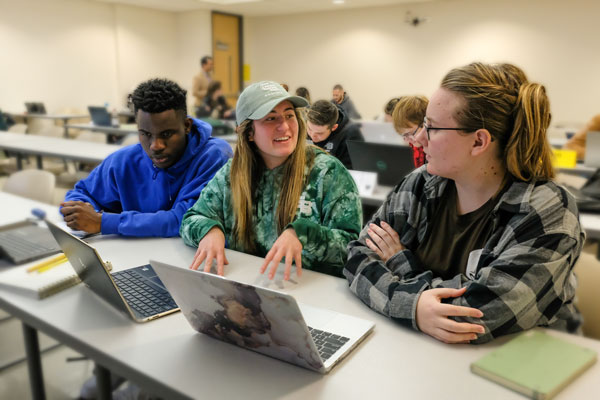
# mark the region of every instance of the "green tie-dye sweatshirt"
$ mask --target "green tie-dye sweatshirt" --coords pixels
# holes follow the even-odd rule
[[[302,254],[302,267],[337,276],[342,276],[342,268],[347,258],[347,246],[350,240],[356,240],[361,229],[362,215],[361,203],[355,183],[346,169],[337,159],[310,146],[307,151],[315,151],[314,164],[308,173],[308,180],[300,199],[295,219],[290,225],[295,231],[303,247]],[[197,202],[185,213],[180,229],[180,234],[186,244],[195,247],[211,228],[218,226],[225,234],[227,248],[244,252],[242,244],[238,243],[233,233],[235,218],[233,211],[230,184],[231,159],[216,174],[203,190]],[[277,225],[277,210],[283,170],[281,166],[271,170],[265,170],[258,185],[252,223],[258,256],[265,256],[278,238]]]

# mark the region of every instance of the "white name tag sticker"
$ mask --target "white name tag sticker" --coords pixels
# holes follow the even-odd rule
[[[484,249],[476,249],[478,250],[473,250],[469,255],[467,266],[465,273],[466,277],[471,280],[475,279],[476,269],[483,250]]]
[[[370,196],[372,195],[377,184],[377,173],[364,171],[348,170],[357,186],[358,190],[360,196]]]

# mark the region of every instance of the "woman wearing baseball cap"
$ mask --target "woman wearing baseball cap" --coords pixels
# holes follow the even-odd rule
[[[269,278],[273,278],[280,262],[285,257],[284,279],[288,280],[293,260],[299,277],[303,268],[340,276],[347,255],[346,248],[349,241],[356,239],[361,228],[362,213],[360,200],[356,186],[349,173],[338,160],[315,147],[306,145],[306,128],[299,109],[309,104],[304,98],[291,95],[275,82],[264,81],[249,85],[238,98],[236,113],[238,139],[234,156],[204,188],[196,204],[184,215],[179,233],[187,245],[199,247],[190,268],[195,270],[206,260],[204,271],[209,272],[212,261],[216,259],[218,275],[223,275],[224,264],[228,264],[224,251],[224,247],[264,257],[261,273],[269,269]]]

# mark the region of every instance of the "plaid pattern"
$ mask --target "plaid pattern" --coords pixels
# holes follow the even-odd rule
[[[580,227],[578,213],[574,199],[566,190],[552,182],[513,182],[501,198],[493,211],[494,231],[483,248],[472,280],[461,274],[444,281],[419,264],[413,252],[424,239],[432,216],[448,180],[428,174],[424,166],[409,174],[392,192],[370,222],[386,221],[397,231],[406,249],[395,254],[385,263],[366,246],[367,228],[363,229],[358,240],[350,242],[348,260],[343,271],[350,284],[350,289],[368,306],[406,326],[416,329],[416,307],[421,291],[434,288],[468,288],[462,297],[444,299],[447,303],[480,309],[485,314],[481,320],[461,317],[457,321],[483,324],[486,330],[474,343],[484,343],[496,337],[528,329],[537,326],[546,326],[573,332],[581,325],[581,317],[573,303],[576,285],[573,267],[581,251],[585,236]]]

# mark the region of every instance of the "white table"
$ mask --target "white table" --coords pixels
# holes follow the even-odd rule
[[[12,152],[17,153],[18,157],[18,169],[22,169],[22,155],[33,155],[37,156],[38,168],[42,168],[41,156],[48,156],[77,161],[95,163],[101,163],[108,155],[123,147],[118,145],[98,143],[82,141],[38,135],[26,135],[3,131],[0,131],[0,149]]]
[[[44,300],[39,301],[0,289],[0,306],[23,321],[25,326],[31,326],[89,356],[99,364],[141,385],[157,395],[170,399],[188,398],[307,399],[370,398],[374,396],[386,398],[426,398],[463,399],[477,397],[489,399],[523,399],[520,395],[471,373],[468,365],[510,338],[502,338],[485,345],[446,345],[420,333],[401,327],[366,307],[349,291],[345,280],[305,270],[303,277],[295,282],[268,281],[256,272],[263,259],[227,250],[230,265],[226,267],[226,276],[245,282],[263,285],[285,291],[295,296],[299,301],[372,320],[377,324],[374,331],[357,349],[325,376],[218,341],[193,331],[180,313],[142,324],[136,324],[97,297],[81,284]],[[182,267],[188,267],[195,250],[184,245],[181,239],[127,239],[111,236],[90,239],[104,259],[111,262],[115,270],[145,264],[150,257]],[[599,362],[559,394],[556,399],[588,398],[600,389]],[[34,203],[0,193],[3,209],[11,209],[10,218],[19,213],[27,214]],[[600,342],[549,330],[551,334],[600,351]]]
[[[56,120],[62,120],[64,129],[64,137],[67,138],[68,136],[68,121],[71,119],[89,118],[89,114],[45,114],[23,113],[7,113],[10,115],[16,117],[24,118],[25,122],[29,118],[34,118]]]
[[[92,123],[88,123],[84,124],[71,124],[67,125],[67,129],[76,129],[87,130],[102,133],[109,135],[110,134],[118,136],[126,136],[130,134],[138,134],[137,124],[122,124],[118,127],[108,126],[102,126],[96,125]]]

